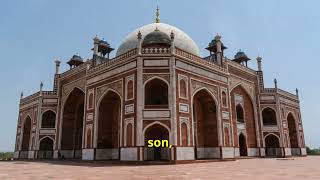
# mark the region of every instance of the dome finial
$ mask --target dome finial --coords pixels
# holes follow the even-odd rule
[[[156,11],[156,16],[155,23],[160,23],[160,10],[158,5]]]

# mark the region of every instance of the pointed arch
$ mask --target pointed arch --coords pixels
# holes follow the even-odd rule
[[[272,156],[277,157],[281,155],[280,148],[280,140],[279,136],[273,133],[270,133],[264,137],[265,146],[266,148],[266,153],[265,151],[266,156]]]
[[[59,143],[60,141],[60,147],[63,152],[69,152],[62,155],[66,158],[81,158],[82,153],[81,152],[82,148],[83,130],[84,115],[85,105],[84,106],[85,92],[80,88],[74,87],[72,91],[68,94],[67,98],[64,102],[62,108],[61,124],[60,125],[61,133]]]
[[[236,116],[237,122],[242,123],[244,123],[244,109],[242,105],[241,104],[237,104],[236,107]]]
[[[96,148],[101,149],[118,148],[120,147],[122,116],[122,99],[120,94],[116,91],[110,88],[109,87],[102,95],[99,99],[97,103],[96,114],[95,138]]]
[[[119,119],[120,127],[120,137],[119,135],[120,140],[119,145],[122,144],[122,140],[121,142],[122,136],[122,118],[123,110],[122,112],[123,103],[123,99],[120,93],[117,91],[111,88],[107,88],[103,93],[96,101],[95,107],[96,107],[95,111],[96,117],[95,115],[95,120],[94,120],[96,125],[94,126],[93,141],[93,145],[96,149],[98,146],[98,139],[99,137],[98,132],[99,124],[98,126],[99,116],[99,109],[101,105],[101,102],[103,99],[109,92],[114,93],[120,98],[120,121]]]
[[[144,160],[170,160],[170,152],[169,148],[159,147],[148,147],[148,144],[149,140],[157,141],[158,140],[160,141],[165,140],[169,141],[168,144],[169,146],[170,142],[170,132],[168,128],[164,124],[157,122],[156,122],[149,124],[144,130],[143,135],[144,133],[144,139],[145,147],[144,149],[145,153]]]
[[[240,156],[246,156],[248,155],[247,148],[247,139],[245,135],[241,132],[239,135],[239,146]]]
[[[144,84],[144,107],[147,108],[168,108],[169,106],[169,83],[164,79],[160,77],[156,76],[147,80]]]
[[[241,84],[243,83],[239,83],[236,85],[232,88],[231,88],[230,92],[231,92],[235,89],[240,87],[243,91],[245,91],[249,98],[250,98],[252,105],[254,105],[255,100],[253,98],[250,93],[251,92],[247,92],[249,91]]]
[[[53,158],[53,151],[54,143],[54,139],[49,136],[44,136],[46,137],[42,137],[39,141],[39,147],[38,158],[41,159],[49,159]]]
[[[183,98],[187,98],[187,83],[185,79],[181,78],[179,81],[179,96]]]
[[[220,113],[220,109],[219,102],[216,97],[212,93],[212,92],[205,87],[203,87],[196,90],[192,95],[191,103],[192,109],[192,125],[193,143],[197,150],[195,155],[196,159],[219,158],[212,155],[206,154],[199,152],[206,149],[211,148],[218,147],[222,142],[222,135]]]
[[[230,92],[231,98],[231,103],[233,130],[233,135],[234,137],[238,137],[238,131],[239,131],[237,123],[237,104],[241,104],[243,111],[243,127],[239,130],[243,130],[247,131],[245,136],[247,140],[246,143],[247,148],[256,148],[259,141],[259,132],[257,128],[258,126],[256,119],[257,119],[256,115],[257,111],[256,112],[255,102],[250,95],[250,93],[245,89],[241,83],[232,88]],[[235,145],[239,147],[239,138],[234,138],[235,142],[234,140]]]
[[[21,149],[22,151],[26,151],[30,150],[30,145],[32,129],[32,121],[30,116],[28,115],[24,120],[23,125],[23,129],[22,144]]]
[[[164,127],[165,128],[166,128],[169,133],[169,142],[171,142],[170,134],[171,134],[170,128],[166,125],[158,121],[154,121],[156,122],[153,122],[149,124],[144,128],[143,133],[143,139],[145,139],[145,133],[148,128],[154,125],[158,125],[157,124]],[[144,147],[146,145],[145,143]]]
[[[50,110],[47,110],[42,113],[42,117],[41,128],[55,128],[56,122],[56,112],[52,110],[48,109]]]
[[[289,112],[286,119],[287,119],[288,127],[289,131],[290,143],[291,148],[299,148],[298,133],[297,127],[297,123],[296,118],[292,112]]]
[[[275,112],[274,108],[270,107],[266,107],[262,109],[262,115],[263,125],[277,125],[277,119],[276,110]]]

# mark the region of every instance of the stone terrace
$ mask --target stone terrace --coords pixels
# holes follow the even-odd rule
[[[320,156],[305,157],[281,159],[245,159],[233,161],[198,163],[190,164],[168,165],[113,165],[109,163],[95,162],[88,163],[84,162],[38,161],[39,162],[23,161],[0,162],[0,179],[3,180],[19,179],[23,180],[52,179],[64,180],[87,179],[102,179],[106,180],[125,179],[131,180],[136,179],[217,179],[226,179],[247,180],[251,179],[260,180],[275,180],[279,179],[284,180],[307,180],[309,179],[320,180]]]

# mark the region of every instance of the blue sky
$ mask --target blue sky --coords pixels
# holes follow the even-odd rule
[[[59,59],[63,61],[62,69],[67,69],[66,61],[74,54],[78,53],[85,58],[91,58],[92,38],[97,35],[106,39],[113,47],[117,48],[124,37],[137,27],[153,22],[156,5],[160,4],[161,14],[161,21],[178,27],[190,35],[198,45],[203,56],[207,54],[204,49],[210,40],[218,33],[222,36],[223,43],[229,48],[226,52],[226,56],[231,58],[240,48],[248,54],[253,60],[258,54],[263,57],[264,78],[267,86],[273,87],[273,78],[278,78],[278,87],[293,92],[297,86],[300,90],[301,107],[306,143],[312,147],[320,147],[319,129],[320,125],[319,105],[320,97],[319,71],[320,33],[320,1],[312,0],[307,1],[277,0],[260,1],[250,0],[204,0],[200,1],[170,0],[160,0],[156,1],[148,0],[119,0],[115,1],[95,0],[86,1],[76,0],[61,1],[37,0],[10,0],[0,2],[0,60],[1,64],[0,79],[1,85],[0,102],[0,151],[11,151],[14,147],[18,110],[19,97],[22,89],[25,95],[29,95],[39,89],[40,80],[44,82],[44,89],[52,90],[54,68],[54,60]],[[254,59],[249,65],[253,68],[257,67]]]

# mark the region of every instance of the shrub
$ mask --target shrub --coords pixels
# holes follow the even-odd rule
[[[307,154],[310,155],[320,155],[320,148],[318,149],[312,149],[308,147],[306,147],[307,151]]]
[[[10,159],[14,157],[14,153],[12,152],[0,152],[0,159]]]

